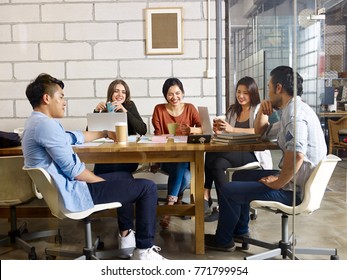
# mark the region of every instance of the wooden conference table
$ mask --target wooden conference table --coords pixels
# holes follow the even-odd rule
[[[340,118],[346,116],[347,116],[347,111],[343,111],[339,110],[335,112],[321,112],[319,113],[319,117],[324,118]]]
[[[163,215],[168,214],[180,216],[195,216],[195,250],[196,254],[205,254],[204,239],[204,200],[203,196],[204,192],[204,152],[211,152],[242,151],[257,151],[278,149],[277,145],[269,142],[259,143],[230,145],[214,144],[199,144],[173,143],[170,139],[166,144],[160,143],[141,144],[137,143],[118,144],[110,143],[106,143],[96,146],[74,146],[74,150],[85,163],[126,163],[137,162],[141,163],[150,162],[190,162],[190,168],[192,176],[191,187],[191,203],[182,205],[158,205],[158,215]],[[22,155],[21,147],[0,149],[0,156]]]

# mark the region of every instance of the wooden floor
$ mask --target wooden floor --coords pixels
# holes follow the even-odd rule
[[[310,215],[300,215],[295,217],[295,225],[297,246],[337,248],[340,259],[347,260],[347,219],[346,182],[347,160],[338,163],[319,210]],[[248,251],[237,250],[233,253],[219,252],[207,249],[205,255],[196,255],[194,249],[195,239],[194,235],[195,229],[194,219],[185,219],[173,216],[169,228],[163,231],[157,222],[157,231],[154,243],[162,248],[161,254],[169,259],[186,260],[241,260],[246,256],[265,250],[252,245]],[[39,207],[23,211],[19,209],[20,222],[27,222],[29,231],[52,229],[60,228],[63,239],[62,247],[66,249],[82,249],[84,240],[83,223],[67,220],[59,220],[50,216],[47,210]],[[280,215],[259,210],[257,220],[249,222],[252,237],[272,242],[278,242],[280,238]],[[101,215],[93,224],[93,236],[101,235],[105,243],[105,249],[117,248],[118,244],[117,237],[118,227],[114,212],[110,211],[105,215]],[[0,259],[27,259],[27,253],[10,246],[2,246],[0,250]],[[44,248],[49,247],[55,247],[60,245],[54,244],[54,238],[45,238],[32,241],[40,259],[45,259]],[[0,220],[0,235],[6,235],[10,227],[2,208]],[[215,233],[217,222],[205,223],[205,233]],[[302,255],[302,259],[330,259],[326,256],[318,256]],[[35,218],[40,209],[40,217],[44,212],[47,218]],[[32,218],[21,218],[25,216],[30,214]]]

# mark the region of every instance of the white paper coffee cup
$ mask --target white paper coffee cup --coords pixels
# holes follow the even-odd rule
[[[218,115],[220,116],[216,116],[215,119],[217,119],[225,121],[226,120],[226,116],[224,115]]]
[[[127,141],[127,123],[125,122],[117,122],[116,124],[115,122],[115,127],[117,138],[117,143],[122,144],[126,143]]]

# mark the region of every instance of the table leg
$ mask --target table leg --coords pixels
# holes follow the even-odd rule
[[[196,250],[196,254],[205,254],[204,237],[204,219],[203,202],[204,196],[203,198],[204,192],[204,152],[196,151],[195,154],[195,163],[191,164],[193,165],[191,169],[192,173],[192,177],[194,177],[195,187],[192,188],[195,202],[195,234]]]

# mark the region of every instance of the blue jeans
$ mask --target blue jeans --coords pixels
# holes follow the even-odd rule
[[[182,196],[185,189],[189,186],[191,178],[189,167],[190,166],[189,162],[179,162],[177,163],[162,163],[161,162],[160,167],[164,172],[168,173],[169,178],[168,179],[168,199],[173,201],[177,201],[177,197]]]
[[[155,183],[150,180],[144,179],[134,179],[131,173],[127,172],[112,172],[98,175],[106,180],[104,181],[96,183],[88,183],[88,187],[92,197],[94,204],[99,204],[113,202],[121,202],[123,206],[117,209],[119,230],[122,231],[130,229],[134,229],[134,203],[136,206],[136,247],[140,249],[146,249],[152,247],[155,234],[156,219],[157,197],[157,187]]]
[[[233,235],[239,235],[248,233],[249,229],[249,214],[250,208],[249,203],[254,200],[277,201],[290,206],[293,202],[293,195],[292,191],[276,190],[271,189],[262,183],[258,182],[259,179],[266,176],[278,174],[279,170],[246,170],[233,173],[233,181],[223,185],[219,189],[219,218],[216,233],[216,242],[221,245],[228,245],[233,239]],[[302,203],[300,198],[297,194],[296,199],[297,204]]]

